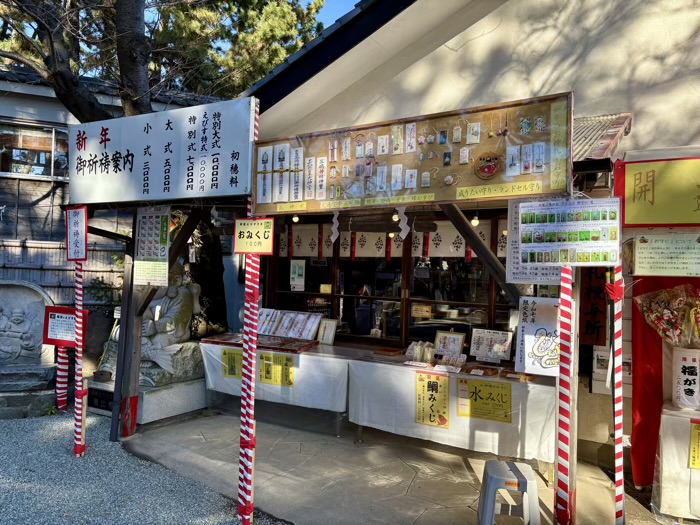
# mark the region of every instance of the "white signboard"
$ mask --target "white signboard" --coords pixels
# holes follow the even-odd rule
[[[87,233],[88,222],[86,205],[66,209],[66,239],[67,261],[83,261],[87,260]]]
[[[255,98],[242,98],[236,100],[96,122],[69,126],[70,191],[70,203],[97,203],[150,201],[217,197],[249,194],[251,190],[251,169],[255,111]]]
[[[515,368],[517,372],[521,372],[555,377],[559,375],[560,345],[558,326],[559,298],[520,297],[519,316]]]
[[[523,265],[520,253],[520,227],[519,206],[525,200],[511,200],[508,204],[508,222],[507,226],[508,232],[507,241],[508,251],[506,265],[506,279],[508,283],[521,284],[535,284],[556,285],[560,285],[561,270],[559,266],[547,266],[529,263]]]
[[[49,313],[47,324],[47,337],[50,339],[69,341],[75,341],[76,314],[61,313],[55,312],[57,313]]]
[[[170,208],[166,206],[139,208],[137,212],[136,248],[134,264],[134,285],[168,286],[169,254],[170,233],[169,229],[170,219]]]
[[[290,260],[290,291],[304,291],[305,287],[305,266],[306,260],[302,259],[298,260]]]
[[[474,356],[481,360],[498,362],[501,360],[508,360],[510,357],[510,350],[513,333],[512,332],[478,329],[473,329],[470,350],[470,355]]]
[[[667,233],[665,234],[641,234],[635,236],[634,275],[646,276],[667,276],[700,277],[700,233]]]
[[[519,260],[526,269],[529,265],[547,265],[558,266],[563,263],[572,266],[617,266],[620,256],[620,209],[619,198],[605,199],[522,202],[519,206]]]

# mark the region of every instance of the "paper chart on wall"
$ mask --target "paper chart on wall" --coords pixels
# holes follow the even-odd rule
[[[508,231],[507,242],[507,250],[508,254],[506,264],[507,282],[515,284],[536,284],[559,285],[560,281],[561,268],[558,266],[547,266],[536,264],[529,264],[525,265],[521,262],[520,253],[520,228],[519,205],[526,200],[510,200],[508,206],[508,220],[507,227]]]

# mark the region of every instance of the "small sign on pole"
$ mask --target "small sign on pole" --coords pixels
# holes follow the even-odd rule
[[[269,218],[262,218],[258,219],[236,219],[235,230],[234,254],[248,254],[269,255],[273,255],[274,239],[274,221]]]
[[[75,308],[51,306],[46,306],[45,310],[43,340],[44,344],[69,347],[75,347],[76,343],[76,320],[79,312]],[[87,330],[87,325],[88,311],[83,309],[80,313],[83,321],[83,330]]]
[[[88,229],[87,206],[77,206],[66,209],[66,239],[67,261],[72,262],[87,261],[87,241]]]

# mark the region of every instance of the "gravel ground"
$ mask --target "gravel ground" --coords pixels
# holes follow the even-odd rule
[[[87,427],[87,452],[84,458],[74,458],[72,454],[73,414],[37,418],[0,421],[0,525],[58,525],[79,523],[113,525],[156,524],[234,525],[239,523],[234,503],[197,482],[184,478],[161,466],[131,456],[120,445],[109,441],[109,418],[89,415]],[[289,523],[255,512],[254,521],[256,525],[272,525]]]

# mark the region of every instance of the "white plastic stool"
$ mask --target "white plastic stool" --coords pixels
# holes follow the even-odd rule
[[[521,463],[490,460],[485,464],[478,509],[478,525],[494,525],[495,520],[496,498],[499,489],[511,491],[517,491],[523,493],[523,516],[525,524],[540,525],[540,516],[538,490],[536,478],[531,466]]]

